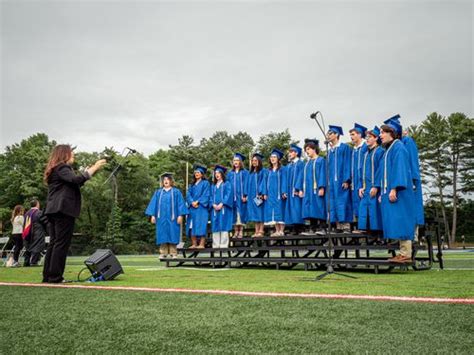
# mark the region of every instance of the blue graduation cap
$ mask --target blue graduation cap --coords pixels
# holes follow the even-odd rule
[[[234,154],[234,158],[238,158],[239,159],[243,162],[244,162],[246,158],[243,154],[237,152]]]
[[[263,160],[264,158],[264,156],[260,153],[257,152],[253,154],[252,157],[252,158],[255,157],[260,160]]]
[[[199,171],[202,175],[206,174],[207,170],[207,168],[201,165],[195,164],[193,167],[194,171]]]
[[[394,130],[401,138],[402,134],[402,127],[398,120],[391,120],[386,123],[385,126],[387,126]]]
[[[372,134],[373,136],[378,137],[380,136],[380,128],[377,126],[373,126],[375,127],[371,130],[368,130],[367,132],[368,134]]]
[[[384,121],[385,122],[383,123],[388,125],[389,122],[393,120],[397,121],[399,122],[401,117],[400,114],[397,114],[389,118]]]
[[[302,152],[302,148],[295,144],[290,144],[290,149],[288,150],[293,151],[295,151],[296,152],[298,157],[301,157]]]
[[[271,155],[275,155],[280,161],[284,155],[284,153],[280,150],[276,148],[275,148],[271,151]]]
[[[223,174],[225,174],[227,170],[227,168],[221,165],[215,165],[214,170],[214,172],[218,172],[217,171]]]
[[[355,123],[353,128],[349,131],[353,131],[354,130],[361,134],[362,138],[365,138],[367,129],[368,128],[364,126],[357,123]]]
[[[167,172],[163,173],[160,176],[162,180],[165,178],[173,179],[173,173]]]
[[[343,131],[342,127],[333,125],[329,125],[329,130],[327,131],[330,131],[339,135],[339,136],[343,135]]]
[[[319,140],[310,138],[308,138],[304,140],[305,144],[305,145],[309,143],[313,144],[317,146],[319,146]]]

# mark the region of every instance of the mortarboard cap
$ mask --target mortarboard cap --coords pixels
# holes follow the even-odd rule
[[[260,160],[263,160],[264,158],[264,156],[260,153],[257,152],[253,154],[252,157],[252,158],[255,157]]]
[[[227,168],[221,165],[215,165],[214,170],[214,172],[217,172],[218,171],[222,173],[223,174],[225,174],[227,170]]]
[[[355,123],[353,128],[349,131],[353,131],[354,130],[361,134],[362,138],[365,138],[367,129],[368,128],[364,126],[357,123]]]
[[[335,133],[341,136],[342,134],[343,136],[343,131],[342,127],[339,126],[329,125],[329,130],[327,130]]]
[[[160,175],[161,179],[167,178],[172,179],[173,179],[173,173],[168,172],[164,172],[166,173],[163,173]]]
[[[304,141],[306,146],[307,143],[315,144],[313,145],[319,146],[319,140],[311,138],[308,138]]]
[[[291,144],[289,149],[291,152],[291,150],[296,152],[299,158],[301,156],[302,152],[302,148],[295,144]]]
[[[282,159],[282,158],[284,155],[284,153],[280,150],[276,148],[275,148],[271,151],[271,155],[274,155],[278,157],[278,159]]]
[[[194,171],[198,171],[202,174],[206,174],[207,170],[208,169],[204,166],[197,164],[196,163],[193,167]]]
[[[244,162],[246,158],[245,157],[243,154],[237,152],[237,153],[234,154],[234,158],[238,158],[239,159],[243,162]]]
[[[390,121],[394,120],[398,122],[400,122],[400,120],[401,116],[398,114],[395,115],[389,118],[384,121],[384,124],[388,124]]]

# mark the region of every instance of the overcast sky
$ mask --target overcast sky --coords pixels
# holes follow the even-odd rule
[[[355,121],[370,127],[399,112],[405,125],[421,122],[431,111],[447,114],[460,111],[473,116],[473,6],[471,1],[396,1],[230,2],[86,1],[1,1],[1,149],[37,132],[44,132],[57,141],[74,144],[84,151],[101,151],[105,145],[121,150],[127,145],[148,154],[175,143],[184,133],[198,140],[222,129],[235,133],[243,129],[256,138],[262,134],[288,128],[296,139],[322,136],[308,116],[314,110],[322,110],[327,123],[342,125],[347,131]]]

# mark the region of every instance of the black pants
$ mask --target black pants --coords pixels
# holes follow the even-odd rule
[[[13,257],[15,262],[18,262],[20,253],[23,248],[23,243],[22,234],[12,234],[12,238],[14,249],[13,253]]]
[[[45,258],[43,272],[43,282],[58,283],[63,282],[63,275],[65,267],[67,254],[71,243],[74,228],[75,218],[73,217],[61,214],[48,215],[50,223],[49,226],[50,239]]]

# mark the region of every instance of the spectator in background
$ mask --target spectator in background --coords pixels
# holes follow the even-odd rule
[[[13,210],[11,219],[12,227],[12,235],[11,239],[14,243],[13,250],[13,263],[10,267],[18,267],[20,266],[18,262],[20,253],[23,247],[23,241],[22,236],[24,220],[24,207],[21,205],[16,205]]]
[[[22,235],[26,251],[24,255],[24,267],[33,266],[38,266],[41,257],[41,253],[45,250],[45,239],[47,224],[47,218],[40,209],[40,204],[37,199],[33,199],[30,203],[30,210],[25,215],[23,231]]]

